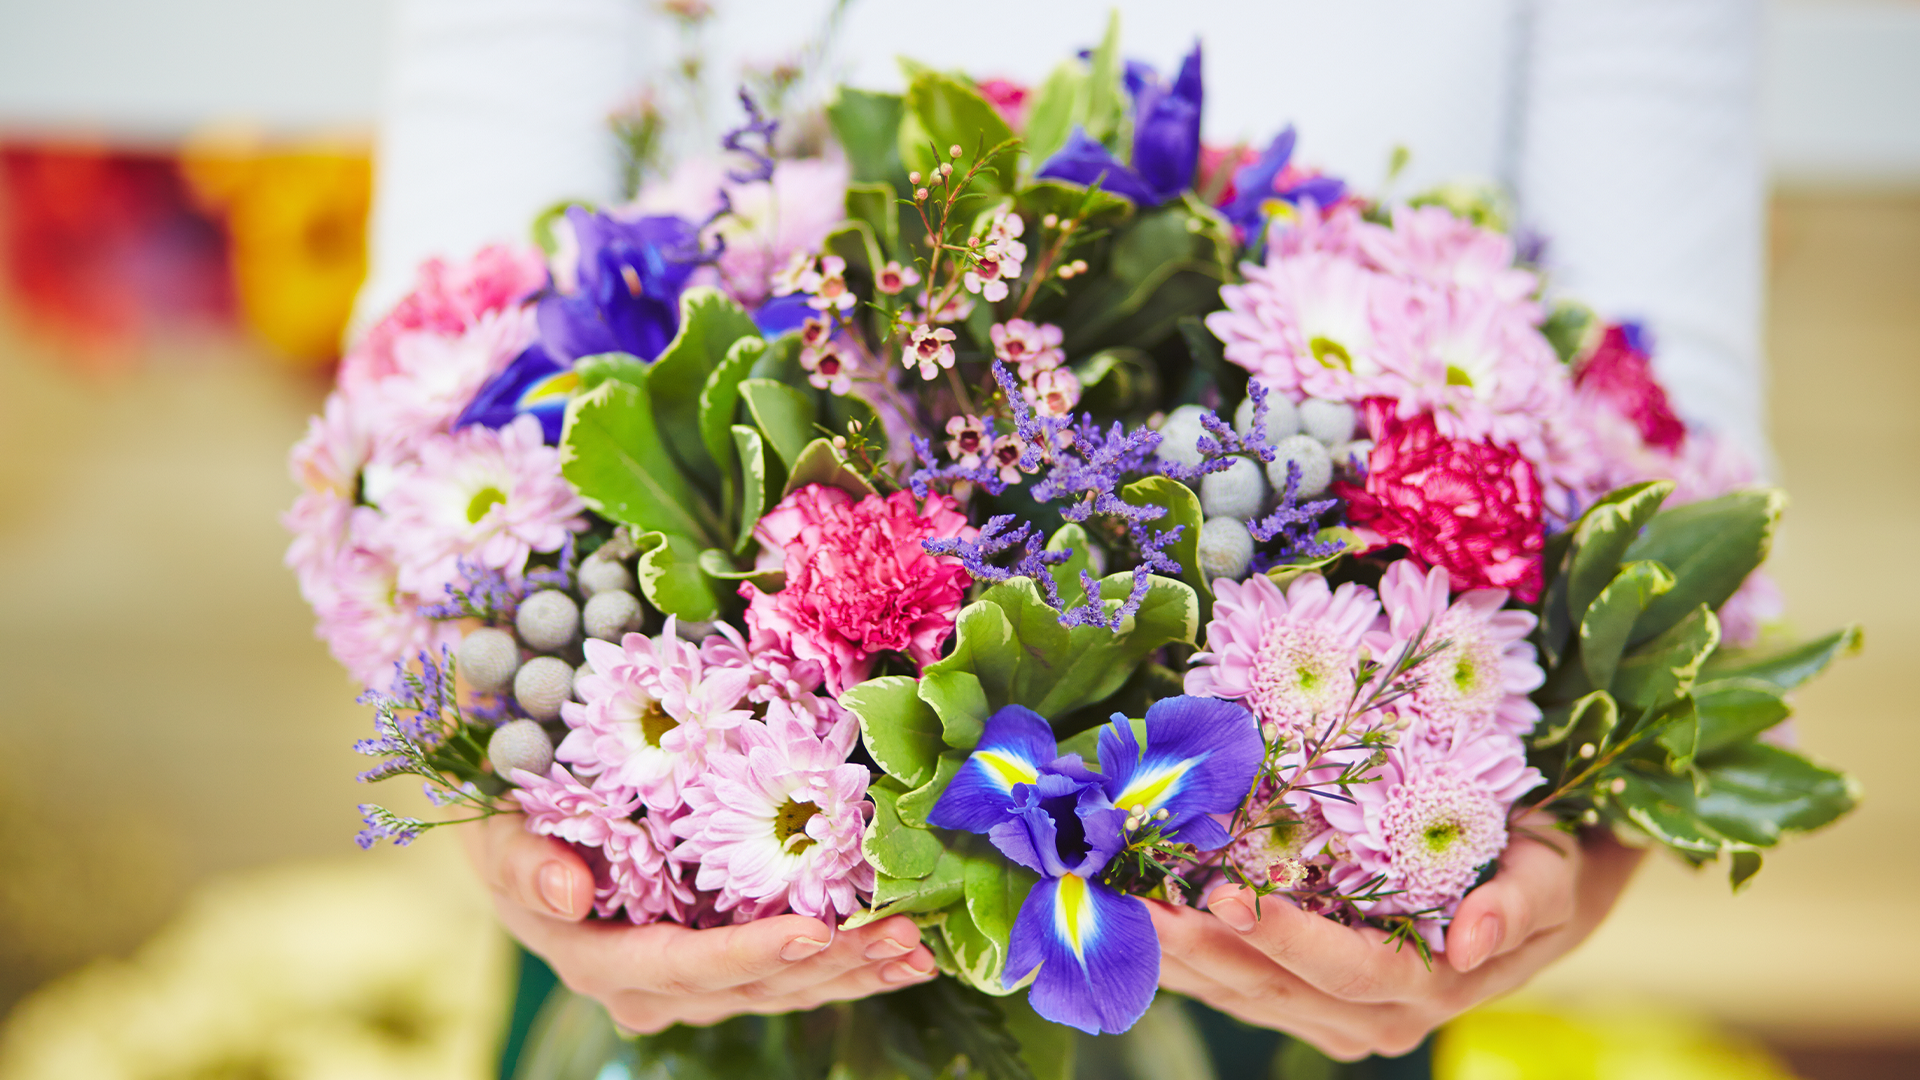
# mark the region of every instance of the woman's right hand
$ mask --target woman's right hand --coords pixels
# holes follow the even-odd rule
[[[653,1033],[679,1023],[705,1025],[746,1013],[772,1014],[810,1009],[829,1002],[861,998],[933,979],[936,967],[912,920],[899,916],[840,933],[822,919],[790,914],[700,931],[668,923],[637,926],[621,922],[583,921],[592,905],[593,878],[581,857],[562,841],[526,832],[521,815],[498,815],[461,829],[475,870],[490,890],[501,921],[529,950],[545,959],[568,989],[601,1002],[618,1025],[632,1032]]]

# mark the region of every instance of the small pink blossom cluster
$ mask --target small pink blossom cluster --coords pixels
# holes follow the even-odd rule
[[[1388,732],[1391,745],[1367,782],[1349,785],[1341,799],[1324,796],[1330,787],[1297,786],[1285,800],[1299,827],[1268,831],[1236,848],[1232,857],[1296,886],[1309,874],[1338,894],[1378,896],[1356,905],[1368,913],[1419,915],[1418,926],[1434,948],[1442,947],[1444,925],[1483,867],[1505,849],[1509,813],[1519,798],[1543,780],[1527,763],[1522,740],[1541,716],[1528,696],[1545,678],[1527,638],[1536,620],[1530,613],[1505,609],[1507,591],[1480,588],[1453,595],[1447,569],[1421,570],[1409,559],[1388,568],[1378,592],[1350,582],[1333,590],[1319,574],[1301,575],[1284,590],[1264,576],[1215,582],[1216,600],[1203,651],[1195,655],[1184,685],[1187,693],[1241,700],[1254,711],[1269,739],[1281,745],[1281,774],[1323,782],[1353,760],[1354,751],[1324,751],[1366,731]],[[1389,663],[1409,648],[1445,645],[1413,669],[1414,690],[1375,711],[1350,717],[1361,659]]]
[[[451,628],[419,616],[417,606],[443,600],[446,586],[459,583],[459,560],[516,577],[534,552],[555,552],[581,523],[582,502],[561,476],[558,451],[545,445],[538,421],[526,416],[499,430],[453,424],[478,390],[526,348],[534,334],[532,307],[526,301],[548,281],[542,259],[534,250],[494,246],[462,265],[433,261],[423,266],[416,288],[342,359],[337,387],[290,456],[291,470],[302,491],[282,521],[295,535],[286,556],[318,618],[317,633],[354,677],[369,685],[385,680],[395,662],[455,639]]]
[[[671,618],[658,638],[629,633],[617,644],[592,638],[584,645],[588,668],[560,713],[570,731],[554,752],[558,761],[544,777],[515,769],[513,794],[534,832],[559,838],[582,848],[595,875],[595,913],[643,924],[663,919],[699,926],[745,921],[790,910],[825,919],[849,916],[873,887],[873,870],[861,854],[861,840],[873,810],[866,796],[869,771],[848,759],[858,735],[857,720],[822,693],[822,667],[767,647],[753,648],[729,627],[698,645],[680,639]]]

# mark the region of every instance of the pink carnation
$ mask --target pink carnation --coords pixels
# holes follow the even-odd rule
[[[431,258],[419,268],[415,289],[368,331],[363,342],[341,361],[343,378],[349,371],[377,378],[396,371],[392,352],[397,341],[413,332],[424,331],[448,337],[460,335],[488,316],[521,304],[547,284],[545,261],[537,247],[495,244],[482,248],[472,259],[458,264]]]
[[[556,759],[571,763],[583,775],[604,777],[604,782],[634,789],[647,806],[667,812],[681,806],[683,789],[703,773],[711,756],[726,749],[731,732],[751,719],[751,711],[740,707],[751,676],[741,669],[708,667],[694,644],[680,640],[672,617],[657,638],[628,633],[619,644],[589,638],[583,648],[592,673],[578,679],[574,690],[580,701],[562,705],[562,718],[572,729],[556,749]]]
[[[884,498],[873,494],[859,500],[836,488],[811,483],[796,490],[760,520],[755,533],[783,561],[786,583],[780,591],[767,594],[748,581],[739,590],[751,602],[746,617],[757,642],[763,637],[789,656],[822,664],[829,692],[835,695],[868,677],[876,653],[898,650],[922,666],[938,658],[971,579],[956,559],[928,555],[921,543],[930,538],[970,537],[975,533],[949,497],[935,496],[921,509],[911,494],[903,491]]]
[[[815,737],[811,718],[775,703],[764,724],[750,723],[738,729],[740,752],[715,755],[703,780],[685,791],[691,812],[672,823],[673,833],[686,839],[674,850],[674,857],[699,864],[697,887],[719,892],[716,908],[754,918],[787,910],[835,921],[855,911],[859,897],[872,893],[874,872],[861,853],[861,841],[874,807],[865,797],[871,773],[864,766],[847,762],[859,730],[850,717],[839,721],[825,737]]]
[[[1030,89],[1023,84],[1004,78],[995,77],[976,83],[976,89],[1008,126],[1017,134],[1023,131],[1032,96]]]
[[[1187,694],[1241,700],[1252,709],[1270,737],[1289,737],[1344,715],[1354,692],[1354,672],[1370,631],[1379,629],[1380,604],[1371,590],[1351,582],[1333,590],[1319,574],[1303,574],[1284,592],[1263,574],[1238,583],[1224,578],[1214,582],[1216,600],[1206,632],[1206,649],[1194,655],[1183,686]]]
[[[1423,574],[1409,559],[1389,566],[1379,588],[1388,626],[1371,641],[1374,654],[1384,659],[1399,655],[1424,628],[1424,646],[1449,643],[1413,672],[1420,685],[1391,707],[1414,724],[1407,732],[1411,753],[1445,753],[1464,740],[1481,738],[1490,730],[1517,737],[1531,732],[1542,714],[1527,695],[1545,681],[1533,647],[1526,639],[1537,623],[1534,614],[1503,609],[1509,593],[1495,589],[1472,590],[1450,600],[1448,570],[1439,566]]]
[[[1544,781],[1539,771],[1526,764],[1524,747],[1517,736],[1496,735],[1460,742],[1447,755],[1424,757],[1400,748],[1388,751],[1374,781],[1350,785],[1345,792],[1352,801],[1321,799],[1318,804],[1330,831],[1317,840],[1334,859],[1328,877],[1337,889],[1355,893],[1376,879],[1384,879],[1378,891],[1393,894],[1355,905],[1372,914],[1408,914],[1437,908],[1436,912],[1418,920],[1418,929],[1436,951],[1444,949],[1444,925],[1474,882],[1481,867],[1498,857],[1508,844],[1507,816],[1516,799]]]
[[[1608,326],[1598,347],[1578,368],[1573,381],[1583,399],[1595,405],[1603,405],[1632,424],[1646,446],[1675,455],[1687,437],[1687,428],[1672,409],[1666,392],[1655,376],[1648,356],[1632,347],[1623,326]]]
[[[463,560],[518,577],[531,553],[558,551],[570,531],[584,529],[582,500],[560,473],[560,451],[545,445],[539,420],[523,415],[498,431],[474,424],[451,434],[429,436],[419,444],[417,458],[397,470],[392,487],[380,503],[386,517],[380,536],[396,554],[401,588],[435,596],[458,577],[457,561]]]

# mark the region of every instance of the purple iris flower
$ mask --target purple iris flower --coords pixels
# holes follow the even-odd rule
[[[579,382],[570,363],[563,364],[550,357],[538,342],[527,348],[498,375],[486,383],[456,419],[453,426],[456,430],[476,423],[496,430],[523,414],[531,414],[540,421],[546,443],[557,445],[560,438],[566,404]]]
[[[1145,902],[1100,882],[1105,866],[1128,845],[1128,818],[1158,825],[1163,836],[1208,850],[1224,846],[1231,838],[1211,815],[1236,810],[1251,788],[1266,749],[1250,712],[1238,704],[1217,699],[1184,696],[1160,700],[1146,712],[1144,747],[1129,719],[1119,713],[1099,735],[1099,771],[1090,770],[1077,755],[1061,756],[1049,725],[1033,711],[1013,704],[998,711],[985,724],[981,739],[927,818],[935,826],[984,834],[1006,857],[1043,875],[1024,900],[1011,932],[1003,978],[1009,986],[1036,972],[1028,1000],[1042,1017],[1095,1034],[1128,1030],[1152,1003],[1158,978],[1159,945]]]
[[[784,333],[800,329],[806,319],[817,314],[808,304],[808,295],[797,292],[787,296],[770,298],[752,313],[752,318],[764,337],[770,340]]]
[[[1298,205],[1305,198],[1322,207],[1331,206],[1345,194],[1344,183],[1336,178],[1320,176],[1306,178],[1282,187],[1277,186],[1294,149],[1296,138],[1296,131],[1290,124],[1272,142],[1258,160],[1237,170],[1234,176],[1235,198],[1221,209],[1224,216],[1238,228],[1243,238],[1259,236],[1262,224],[1268,215],[1268,205],[1274,198]]]
[[[575,207],[566,212],[579,244],[578,289],[571,293],[546,295],[536,311],[540,340],[549,356],[562,363],[606,352],[625,352],[649,361],[658,356],[678,330],[678,299],[694,270],[705,261],[695,224],[675,216],[652,216],[626,221]]]
[[[1058,179],[1090,186],[1098,180],[1104,188],[1141,205],[1161,205],[1191,185],[1199,160],[1203,90],[1201,48],[1197,41],[1171,84],[1163,82],[1151,67],[1132,60],[1127,63],[1125,82],[1133,97],[1135,132],[1131,165],[1121,163],[1099,142],[1077,127],[1064,147],[1051,157],[1038,172],[1039,178]]]

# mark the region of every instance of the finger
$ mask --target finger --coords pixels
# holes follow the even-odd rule
[[[812,957],[791,964],[767,977],[734,987],[725,992],[756,999],[808,993],[849,973],[870,966],[884,967],[888,964],[905,960],[923,969],[931,964],[931,953],[918,944],[918,927],[905,917],[896,917],[875,924],[837,933],[830,946]]]
[[[522,814],[493,815],[466,832],[468,851],[482,880],[496,896],[547,918],[574,921],[584,918],[590,910],[594,888],[592,874],[578,853],[560,840],[527,832]]]
[[[1381,1002],[1405,999],[1419,992],[1430,975],[1415,949],[1388,945],[1381,930],[1348,928],[1318,915],[1306,913],[1282,897],[1270,896],[1257,901],[1252,891],[1230,885],[1217,888],[1208,899],[1209,911],[1249,944],[1314,987],[1343,1001]]]
[[[1500,860],[1500,869],[1492,879],[1467,895],[1456,912],[1446,936],[1446,958],[1453,969],[1463,973],[1472,971],[1492,958],[1517,949],[1537,934],[1562,926],[1574,915],[1576,890],[1581,867],[1580,847],[1571,837],[1551,831],[1549,821],[1547,830],[1535,829],[1529,834],[1516,833]]]
[[[1191,971],[1247,1000],[1260,1002],[1283,1013],[1324,1013],[1337,1003],[1344,1012],[1356,1007],[1333,998],[1282,966],[1220,920],[1190,909],[1180,910],[1152,905],[1156,930],[1162,932],[1163,967],[1171,964]],[[1272,904],[1271,900],[1261,905],[1264,913]]]

